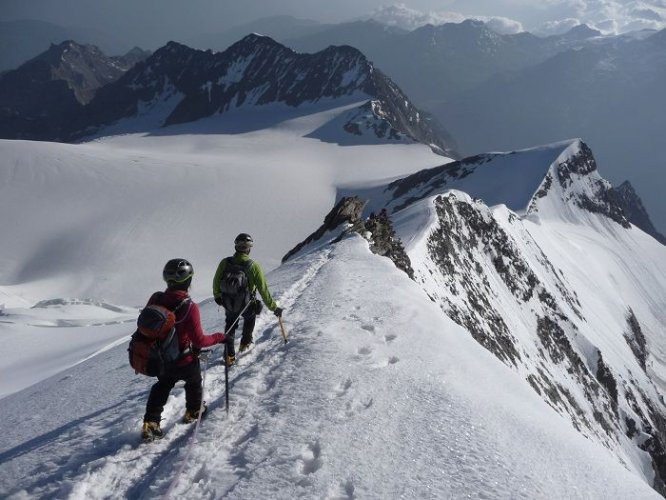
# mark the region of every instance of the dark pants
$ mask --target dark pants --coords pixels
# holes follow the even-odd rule
[[[192,411],[196,411],[200,408],[202,397],[202,381],[200,365],[197,357],[193,362],[183,366],[177,366],[169,370],[165,375],[158,377],[158,381],[152,386],[145,411],[144,421],[160,422],[163,408],[168,399],[170,392],[178,381],[185,380],[186,409]]]
[[[253,331],[255,326],[256,316],[256,308],[253,302],[251,303],[246,310],[242,317],[243,324],[241,342],[243,344],[250,344],[253,340]],[[235,356],[235,349],[234,345],[235,337],[235,331],[238,325],[238,321],[232,328],[231,326],[236,320],[240,314],[225,310],[225,328],[227,355],[231,356]]]

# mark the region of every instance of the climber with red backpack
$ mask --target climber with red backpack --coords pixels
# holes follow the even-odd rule
[[[261,313],[262,303],[256,296],[257,290],[268,309],[280,318],[283,311],[273,299],[269,291],[264,273],[261,267],[257,262],[250,259],[249,254],[253,246],[253,239],[248,233],[240,233],[234,241],[235,251],[233,256],[223,259],[219,264],[213,280],[213,294],[215,302],[225,308],[226,352],[226,365],[231,367],[235,362],[234,334],[239,318],[243,319],[242,335],[239,348],[239,353],[249,349],[253,342],[253,332],[257,315]]]
[[[202,377],[198,354],[202,348],[225,342],[226,338],[225,333],[204,334],[201,323],[199,306],[190,299],[188,292],[193,276],[193,267],[187,260],[180,258],[168,260],[163,270],[163,279],[168,284],[165,292],[156,292],[151,296],[138,321],[139,328],[130,345],[130,362],[137,372],[159,377],[157,382],[152,386],[146,407],[142,431],[142,440],[149,441],[164,436],[160,426],[161,415],[171,390],[180,379],[185,382],[186,411],[183,420],[184,424],[194,422],[206,413],[207,408],[202,399]],[[165,329],[169,329],[176,346],[167,350],[175,350],[175,354],[159,353],[158,364],[153,360],[141,362],[139,349],[146,334],[151,335],[151,327],[155,324],[159,324],[163,316],[169,316],[169,312],[173,313],[170,324],[168,320]],[[159,341],[166,348],[167,338]]]

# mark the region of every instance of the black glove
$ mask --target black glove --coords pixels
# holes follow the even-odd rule
[[[260,315],[262,311],[263,307],[263,303],[259,300],[256,300],[255,303],[254,307],[255,309],[255,315]]]
[[[282,317],[283,309],[279,307],[277,307],[274,311],[275,316],[279,318],[281,318]]]
[[[222,306],[222,300],[221,296],[219,297],[214,297],[214,301],[219,305]]]

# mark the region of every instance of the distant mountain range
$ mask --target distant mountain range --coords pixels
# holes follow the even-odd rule
[[[146,130],[193,121],[243,108],[280,104],[295,108],[303,104],[326,101],[362,102],[361,106],[349,111],[339,128],[350,136],[366,136],[393,141],[419,141],[448,156],[455,156],[455,145],[447,132],[425,113],[416,108],[399,88],[357,50],[349,46],[331,47],[314,54],[299,54],[267,37],[253,34],[247,36],[221,53],[196,50],[173,41],[120,75],[120,70],[107,78],[105,85],[97,79],[82,89],[71,84],[72,78],[63,78],[60,71],[46,70],[38,77],[33,76],[33,66],[59,59],[47,53],[0,77],[0,87],[5,89],[6,98],[2,103],[4,117],[0,121],[0,130],[4,138],[70,141],[79,139],[121,122],[132,130]],[[105,68],[113,66],[101,52],[82,48],[71,43],[51,50],[74,52],[87,55],[86,64],[76,66],[83,73],[96,64]],[[17,105],[31,99],[37,88],[48,85],[58,89],[64,95],[53,102],[42,102],[37,106]],[[324,130],[313,135],[324,140],[337,140],[340,135]],[[76,98],[85,91],[95,96],[88,101]],[[46,95],[52,100],[57,93],[50,90]],[[30,86],[20,83],[27,80],[37,83]],[[26,96],[23,100],[15,99],[15,95]]]
[[[330,46],[349,45],[359,49],[376,68],[380,68],[409,98],[411,105],[431,114],[451,133],[439,131],[463,155],[495,150],[511,150],[582,136],[594,149],[604,175],[617,185],[628,178],[641,194],[659,232],[666,233],[666,202],[661,194],[666,188],[666,176],[663,172],[660,131],[666,126],[664,114],[659,112],[666,104],[662,89],[666,87],[664,52],[666,32],[641,31],[619,36],[605,36],[582,24],[561,36],[540,37],[527,33],[500,35],[480,21],[469,20],[458,24],[428,25],[409,32],[370,20],[337,24],[323,24],[286,16],[258,20],[233,30],[198,37],[192,44],[200,48],[225,49],[250,30],[269,35],[298,52],[318,52]],[[77,123],[78,131],[94,130],[109,117],[103,112],[98,116],[88,116]],[[68,140],[65,136],[51,134],[41,137]],[[351,125],[346,128],[353,132],[357,126]],[[363,117],[357,123],[368,123]]]

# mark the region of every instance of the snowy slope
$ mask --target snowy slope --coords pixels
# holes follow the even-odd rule
[[[3,240],[0,256],[0,304],[26,306],[42,300],[64,297],[92,298],[128,305],[141,305],[146,299],[146,290],[161,286],[160,273],[165,260],[179,255],[191,259],[200,278],[194,290],[197,298],[211,295],[209,282],[220,259],[233,250],[233,238],[240,232],[249,232],[256,240],[255,257],[268,269],[274,267],[283,253],[319,222],[334,200],[338,184],[393,177],[441,163],[443,157],[432,154],[428,147],[412,143],[344,147],[305,137],[356,104],[332,108],[331,102],[293,110],[281,105],[264,106],[261,111],[212,118],[189,125],[169,127],[169,135],[127,134],[76,145],[0,140],[0,234],[12,236]],[[239,126],[246,122],[260,123],[265,119],[273,125],[246,133],[222,133],[227,125]]]
[[[372,255],[363,239],[353,236],[332,247],[294,259],[268,276],[287,312],[286,322],[291,342],[283,344],[273,317],[261,316],[256,332],[257,346],[230,374],[231,412],[225,416],[223,370],[215,354],[206,375],[206,398],[213,408],[188,456],[193,428],[177,423],[184,405],[182,388],[175,391],[165,410],[167,438],[150,446],[138,445],[137,435],[150,380],[131,373],[121,345],[31,388],[5,398],[0,413],[3,431],[0,435],[0,488],[10,498],[152,498],[169,493],[172,498],[464,498],[660,498],[651,488],[617,462],[605,448],[581,436],[506,367],[475,342],[424,295],[423,290],[385,259]],[[222,319],[213,303],[203,306],[204,321],[211,330],[221,327]],[[385,293],[377,293],[377,282],[385,283]]]
[[[666,382],[666,346],[661,335],[666,324],[666,248],[629,223],[613,201],[588,148],[578,139],[513,153],[491,153],[429,169],[443,162],[424,145],[398,144],[342,146],[318,140],[313,133],[357,107],[359,102],[333,107],[327,102],[295,110],[276,105],[172,127],[164,134],[126,134],[77,145],[0,141],[0,234],[6,235],[0,255],[0,425],[0,495],[12,498],[133,498],[163,496],[201,498],[422,498],[654,498],[664,487],[665,414],[662,396]],[[223,316],[209,298],[212,273],[237,233],[248,230],[256,239],[253,255],[269,271],[292,245],[311,233],[343,192],[357,192],[370,199],[365,212],[386,207],[411,260],[415,282],[356,235],[330,246],[332,231],[268,275],[271,289],[283,308],[292,340],[284,346],[272,315],[260,317],[256,332],[257,348],[231,372],[232,412],[224,415],[224,374],[215,352],[207,374],[206,397],[213,410],[191,449],[192,428],[177,424],[183,410],[183,390],[177,388],[164,413],[167,438],[151,447],[138,446],[137,437],[151,380],[132,374],[125,349],[137,310],[153,290],[162,288],[160,274],[164,261],[180,254],[195,263],[194,298],[201,300],[206,331],[220,331]]]
[[[418,283],[429,297],[477,341],[524,378],[527,384],[581,433],[609,448],[622,462],[663,492],[664,407],[664,341],[666,294],[666,247],[628,222],[609,194],[611,187],[599,174],[591,151],[579,139],[519,152],[482,155],[419,173],[382,187],[357,191],[361,197],[372,196],[365,211],[387,207],[393,214],[396,232],[405,245]]]

